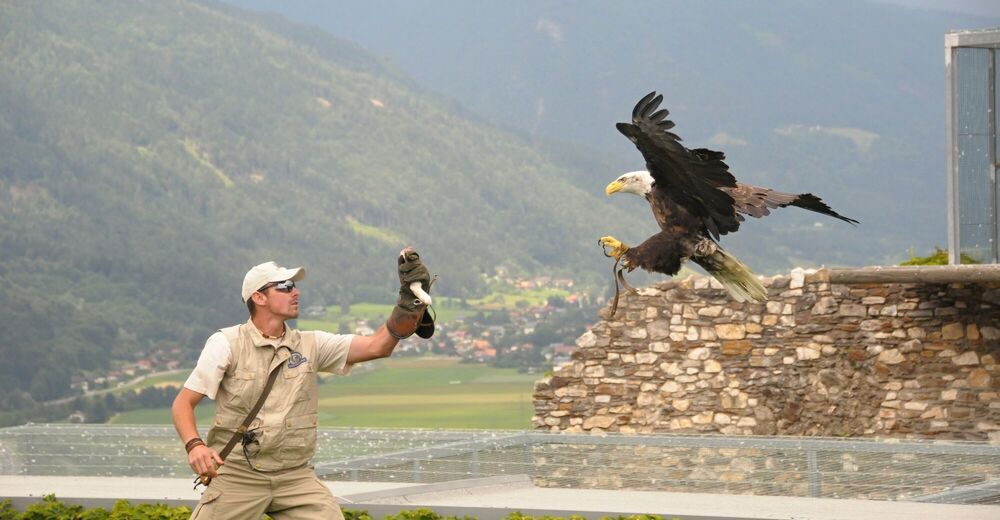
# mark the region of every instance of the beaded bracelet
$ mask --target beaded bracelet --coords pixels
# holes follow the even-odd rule
[[[195,447],[200,446],[204,446],[205,444],[203,440],[199,437],[195,437],[187,442],[185,445],[185,449],[187,453],[190,453]]]

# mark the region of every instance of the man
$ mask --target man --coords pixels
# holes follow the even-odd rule
[[[432,319],[424,314],[429,298],[424,291],[431,287],[428,273],[413,248],[405,248],[398,259],[401,286],[399,300],[388,321],[371,336],[337,335],[319,331],[299,331],[286,326],[286,320],[298,318],[300,293],[296,284],[306,276],[303,267],[288,269],[269,261],[249,269],[243,281],[242,298],[250,313],[250,319],[243,324],[219,330],[208,339],[196,367],[172,404],[173,423],[186,447],[190,467],[209,484],[191,518],[258,519],[265,512],[277,519],[344,518],[330,491],[318,479],[309,463],[315,451],[317,419],[317,372],[330,372],[346,376],[354,364],[390,356],[399,340],[416,332],[423,338],[434,332]],[[216,412],[206,442],[198,436],[194,409],[205,396],[215,400]],[[277,370],[272,389],[244,432],[240,431],[263,393],[272,369]],[[233,437],[237,441],[225,462],[220,454]],[[417,298],[411,288],[413,281],[423,285],[414,287],[424,298]]]

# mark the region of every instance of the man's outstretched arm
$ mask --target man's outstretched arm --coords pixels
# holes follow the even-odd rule
[[[172,404],[172,416],[175,427],[182,441],[187,446],[189,442],[199,438],[195,416],[195,408],[205,395],[183,387]],[[203,443],[194,445],[188,452],[188,461],[190,466],[195,473],[213,478],[217,475],[217,467],[222,465],[223,461],[217,452]]]
[[[347,364],[351,365],[375,359],[387,357],[391,355],[399,340],[390,335],[384,323],[373,335],[367,336],[354,336],[351,341],[347,360]]]

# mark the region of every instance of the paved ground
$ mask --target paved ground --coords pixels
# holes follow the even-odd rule
[[[375,517],[403,509],[430,508],[444,514],[477,516],[481,520],[500,518],[515,510],[530,515],[552,514],[567,517],[572,513],[581,513],[590,518],[608,514],[653,513],[686,520],[713,519],[742,520],[746,519],[845,520],[894,520],[933,519],[1000,520],[1000,506],[927,504],[923,503],[687,493],[536,488],[526,476],[507,476],[427,485],[389,482],[327,482],[328,486],[347,509],[367,509]],[[110,507],[114,500],[123,498],[134,502],[160,502],[174,505],[195,503],[199,496],[190,479],[75,477],[0,476],[0,498],[11,498],[18,508],[52,492],[63,501],[93,506]]]

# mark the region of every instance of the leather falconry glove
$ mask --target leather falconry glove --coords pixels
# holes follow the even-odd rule
[[[397,339],[404,339],[415,333],[422,338],[430,338],[434,332],[434,318],[431,312],[426,311],[432,302],[429,291],[433,281],[427,269],[421,261],[418,253],[411,247],[406,247],[397,258],[400,287],[397,303],[386,323],[389,333]]]

